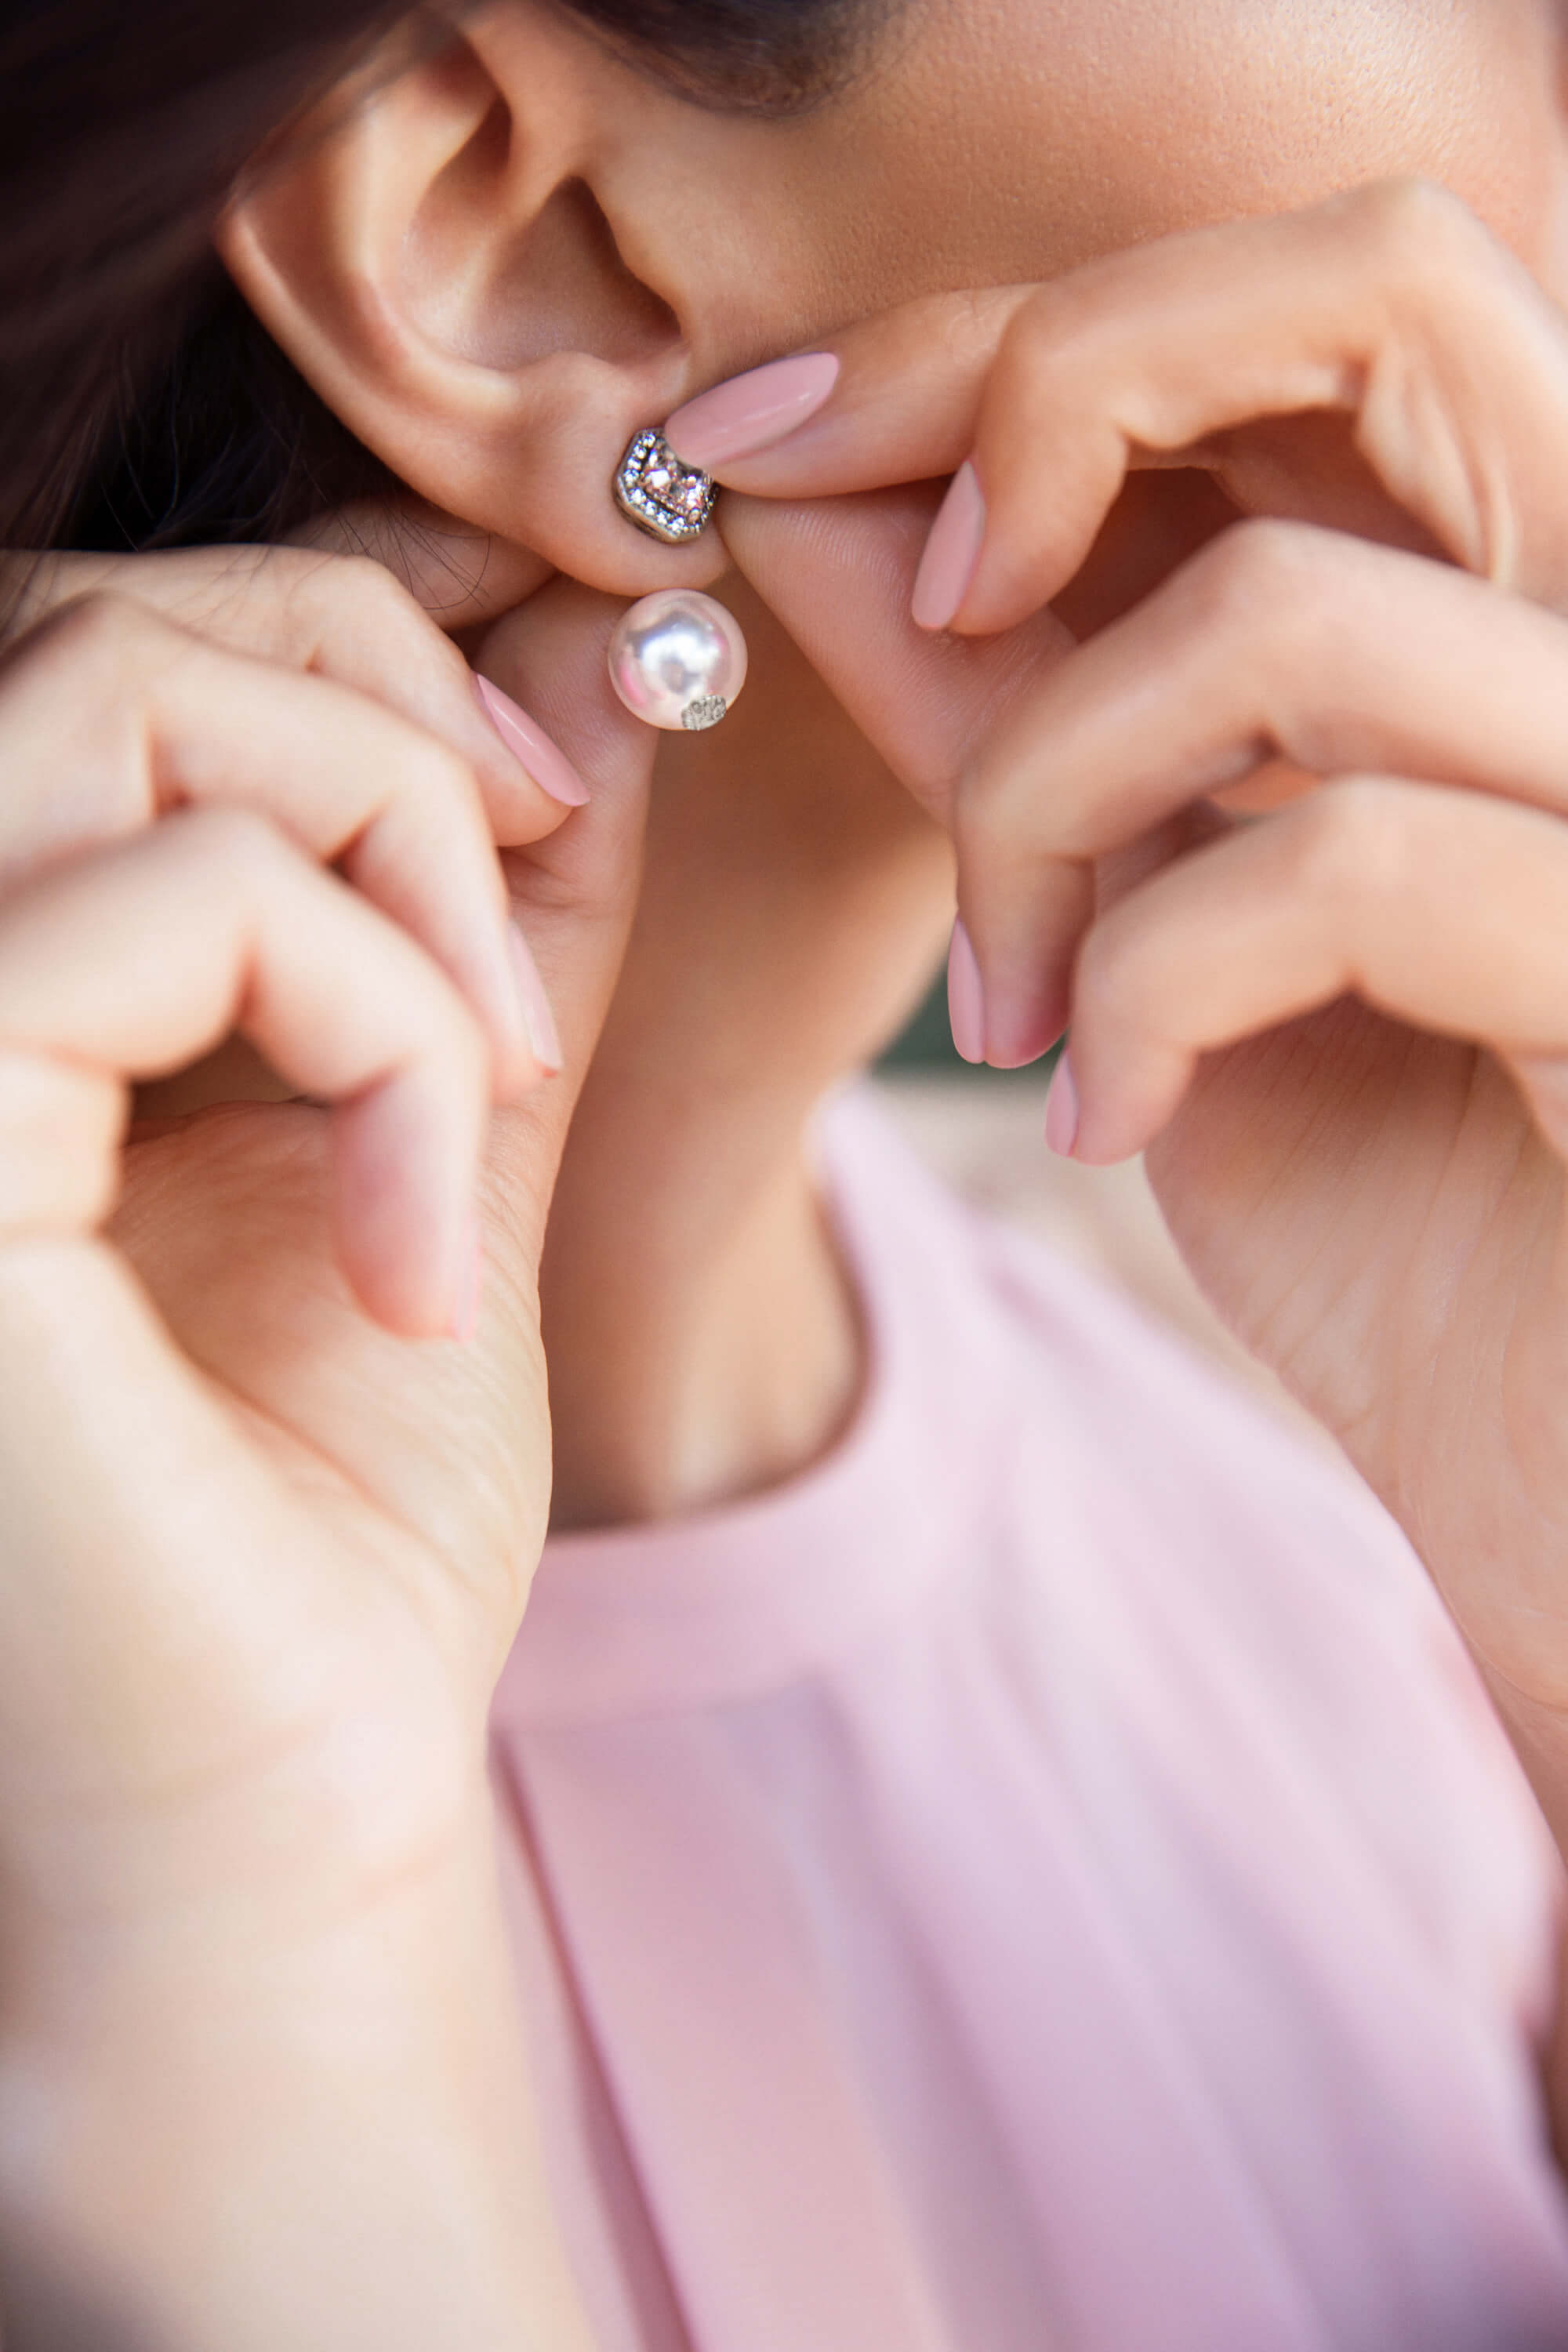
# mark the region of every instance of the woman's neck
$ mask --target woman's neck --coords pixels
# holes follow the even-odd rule
[[[814,1191],[805,1135],[816,1103],[894,1030],[940,953],[952,916],[952,849],[894,781],[764,610],[734,581],[724,583],[752,641],[753,678],[734,716],[710,734],[672,740],[656,777],[647,868],[635,933],[612,1013],[574,1122],[548,1234],[541,1282],[555,1441],[555,1526],[564,1528],[680,1515],[774,1485],[820,1456],[852,1414],[863,1369],[855,1301]]]
[[[822,1217],[804,1153],[751,1175],[676,1150],[654,1171],[627,1152],[592,1186],[578,1181],[584,1155],[565,1173],[561,1201],[572,1204],[552,1227],[542,1286],[555,1457],[552,1527],[565,1528],[665,1518],[722,1503],[783,1480],[824,1453],[851,1418],[863,1369],[854,1296]]]

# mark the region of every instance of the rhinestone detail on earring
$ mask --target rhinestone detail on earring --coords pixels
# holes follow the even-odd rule
[[[710,520],[717,496],[717,486],[710,474],[683,466],[656,427],[640,431],[630,443],[616,472],[613,486],[617,506],[639,529],[668,543],[685,543],[697,538]]]

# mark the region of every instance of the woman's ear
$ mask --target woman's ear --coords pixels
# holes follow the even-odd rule
[[[218,247],[245,297],[297,367],[344,424],[425,501],[601,589],[625,593],[713,579],[726,561],[716,541],[668,548],[639,534],[613,503],[610,478],[628,441],[698,388],[680,313],[682,286],[656,287],[626,261],[595,190],[637,110],[671,105],[569,24],[512,0],[475,14],[438,48],[395,65],[292,136],[230,205],[219,226]]]

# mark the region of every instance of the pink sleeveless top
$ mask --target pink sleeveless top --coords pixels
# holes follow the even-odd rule
[[[845,1099],[824,1120],[825,1188],[871,1335],[871,1386],[848,1439],[795,1485],[690,1522],[552,1540],[493,1708],[506,1889],[561,2222],[602,2352],[1525,2352],[1568,2345],[1568,2200],[1547,2150],[1535,2050],[1551,2017],[1559,1897],[1556,1856],[1460,1647],[1404,1541],[1362,1491],[1295,1445],[1121,1301],[943,1196],[861,1100]]]

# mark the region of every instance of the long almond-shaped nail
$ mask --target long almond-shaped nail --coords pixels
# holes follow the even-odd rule
[[[974,466],[967,460],[955,475],[930,530],[911,596],[911,616],[920,627],[931,631],[946,629],[963,604],[979,559],[986,525],[986,509]]]
[[[1059,1056],[1047,1095],[1046,1117],[1046,1142],[1053,1153],[1070,1159],[1075,1153],[1079,1125],[1079,1101],[1068,1053],[1064,1047]]]
[[[664,423],[664,436],[683,464],[710,472],[726,461],[753,454],[785,438],[820,408],[831,394],[839,373],[839,360],[833,352],[800,354],[776,361],[721,383],[676,410]]]
[[[532,955],[517,923],[509,924],[509,940],[525,1025],[533,1055],[547,1075],[557,1075],[563,1066],[563,1057],[552,1011]]]
[[[954,922],[950,948],[947,980],[950,1024],[955,1048],[963,1059],[976,1066],[985,1061],[985,1015],[983,981],[977,959],[965,926],[961,918]]]
[[[482,705],[503,742],[545,794],[572,808],[587,803],[590,794],[570,761],[548,736],[510,696],[485,677],[476,674],[476,685]]]

